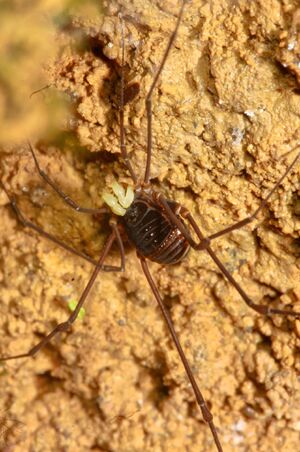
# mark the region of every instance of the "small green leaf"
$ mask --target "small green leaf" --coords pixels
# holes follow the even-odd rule
[[[75,300],[70,300],[68,303],[68,308],[73,312],[75,309],[78,302]],[[85,314],[85,309],[82,307],[81,307],[78,315],[78,319],[82,320],[84,318]]]

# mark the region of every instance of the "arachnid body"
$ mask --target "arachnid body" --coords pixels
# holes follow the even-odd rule
[[[262,422],[265,427],[272,416],[271,412],[267,409],[264,398],[259,396],[254,387],[247,387],[247,378],[243,379],[244,373],[255,374],[257,375],[257,381],[261,384],[266,384],[270,392],[266,399],[276,404],[276,394],[272,400],[272,390],[276,392],[276,383],[278,386],[278,379],[285,378],[281,373],[281,368],[284,369],[284,361],[285,353],[280,354],[279,346],[275,345],[273,349],[268,350],[267,343],[265,344],[261,340],[261,347],[256,354],[257,366],[251,360],[250,354],[248,357],[247,348],[251,347],[252,343],[259,340],[258,339],[255,325],[252,320],[252,313],[249,314],[247,306],[242,304],[243,303],[238,294],[233,291],[234,295],[232,295],[231,289],[221,276],[219,271],[217,273],[215,267],[206,260],[206,258],[191,257],[189,261],[189,265],[183,261],[181,262],[182,274],[179,266],[164,268],[158,267],[154,272],[154,276],[158,279],[160,288],[162,291],[166,302],[172,315],[176,326],[176,321],[183,337],[183,342],[186,350],[192,363],[194,372],[198,383],[201,389],[200,380],[218,392],[218,393],[222,398],[222,403],[219,403],[218,396],[214,396],[214,391],[212,390],[209,400],[212,407],[212,411],[215,415],[215,408],[220,406],[220,414],[221,412],[221,406],[225,406],[225,409],[222,416],[223,417],[232,419],[232,424],[228,423],[223,426],[223,422],[217,420],[217,425],[221,441],[224,434],[226,439],[230,435],[230,442],[234,448],[236,444],[241,444],[244,440],[244,430],[246,430],[244,418],[250,417],[249,423],[253,422],[256,425],[261,425]],[[126,319],[126,326],[123,322],[119,322],[119,326],[115,326],[114,324],[107,326],[102,324],[103,338],[100,333],[101,341],[93,334],[92,325],[89,331],[92,337],[90,343],[93,342],[92,349],[88,349],[84,350],[85,345],[85,329],[83,326],[81,335],[76,336],[79,347],[82,353],[82,358],[85,362],[86,368],[92,377],[91,384],[92,389],[97,383],[97,391],[91,391],[91,394],[86,398],[92,401],[94,405],[92,414],[93,424],[100,430],[105,432],[108,424],[105,420],[113,417],[112,414],[117,415],[115,411],[118,401],[120,402],[120,412],[135,412],[137,405],[139,409],[138,414],[134,416],[126,423],[126,419],[120,428],[119,423],[115,430],[116,432],[116,436],[120,435],[119,438],[122,438],[122,434],[128,433],[136,431],[136,436],[142,439],[143,435],[140,429],[143,424],[141,420],[143,413],[143,407],[150,407],[151,402],[157,405],[157,416],[159,416],[159,421],[156,422],[151,416],[151,409],[145,409],[149,416],[145,424],[145,427],[152,418],[152,426],[157,425],[157,428],[161,423],[161,429],[158,436],[164,438],[164,440],[156,438],[154,431],[149,444],[146,438],[143,446],[137,446],[133,440],[129,444],[132,448],[137,447],[142,447],[148,450],[160,450],[160,441],[165,441],[163,448],[166,449],[174,450],[174,447],[178,447],[178,440],[173,428],[173,422],[177,422],[177,426],[175,430],[178,429],[178,438],[181,433],[183,437],[180,447],[190,447],[192,451],[193,446],[198,451],[200,447],[204,448],[199,450],[213,450],[213,445],[212,438],[209,434],[208,430],[201,423],[200,417],[195,404],[194,398],[190,389],[186,388],[186,380],[182,373],[181,367],[179,366],[177,358],[171,354],[171,359],[168,354],[170,347],[169,338],[166,331],[158,339],[157,332],[158,328],[162,331],[163,327],[162,324],[159,320],[159,316],[151,321],[146,326],[148,311],[146,316],[145,313],[143,304],[148,300],[149,294],[145,289],[147,296],[143,295],[141,296],[139,287],[143,287],[143,284],[140,273],[136,268],[132,275],[131,270],[133,264],[134,253],[131,253],[132,258],[127,259],[127,268],[129,268],[129,276],[122,276],[114,277],[112,280],[115,286],[118,280],[118,284],[124,284],[127,292],[127,298],[129,299],[131,306],[129,307],[130,311],[130,315],[126,316],[126,311],[125,306],[123,312]],[[153,201],[155,209],[159,209],[163,211],[163,215],[167,215],[169,223],[165,226],[170,228],[171,224],[175,225],[174,230],[177,236],[181,239],[185,229],[180,230],[180,225],[176,224],[176,220],[181,216],[183,221],[179,224],[184,225],[189,224],[189,219],[187,211],[184,209],[180,210],[178,206],[182,204],[190,206],[192,205],[188,195],[184,195],[185,187],[188,194],[188,190],[191,186],[194,194],[199,190],[198,195],[201,193],[201,202],[205,198],[204,193],[205,180],[200,182],[196,180],[190,185],[184,181],[184,177],[180,179],[180,173],[186,172],[186,178],[189,179],[189,166],[191,163],[192,158],[188,157],[189,151],[194,158],[198,159],[197,155],[201,153],[195,144],[199,145],[204,142],[207,144],[203,147],[203,161],[206,162],[207,167],[206,169],[212,172],[213,177],[215,177],[215,182],[216,186],[221,186],[224,181],[230,182],[234,181],[237,188],[238,184],[235,182],[242,177],[241,173],[251,166],[251,159],[249,166],[247,160],[243,161],[241,156],[240,161],[235,159],[235,155],[230,159],[230,153],[225,155],[221,145],[221,155],[224,160],[228,159],[227,164],[223,161],[222,170],[218,174],[218,162],[222,160],[217,152],[215,155],[215,160],[209,158],[209,150],[211,153],[214,148],[218,148],[218,134],[216,129],[214,138],[212,134],[211,124],[207,117],[202,117],[202,124],[197,122],[194,114],[193,117],[193,121],[189,118],[185,118],[186,112],[186,104],[192,103],[196,102],[195,88],[193,86],[197,81],[196,77],[197,71],[191,74],[187,69],[185,73],[189,85],[191,85],[191,91],[187,102],[186,98],[180,103],[176,102],[176,90],[175,93],[175,104],[177,109],[176,114],[180,114],[183,121],[183,130],[185,131],[185,135],[181,135],[178,145],[182,147],[182,154],[181,158],[177,157],[176,165],[170,167],[173,169],[165,176],[165,181],[166,189],[168,192],[168,199],[174,199],[172,186],[180,185],[180,180],[182,185],[182,190],[178,197],[176,197],[176,201],[179,201],[179,198],[184,199],[184,202],[170,204],[168,209],[168,201],[165,200],[157,195],[161,190],[151,190],[149,194],[150,199],[146,201],[148,188],[147,183],[147,179],[144,185],[136,185],[136,194],[140,191],[142,194],[142,200],[140,200],[140,204],[144,204],[145,209],[150,208]],[[238,198],[242,196],[244,203],[244,208],[240,207],[241,210],[235,210],[235,214],[231,215],[235,217],[235,221],[223,222],[220,216],[215,215],[217,211],[213,208],[211,209],[208,218],[206,226],[209,231],[208,236],[213,235],[218,231],[239,220],[246,217],[250,214],[255,212],[255,208],[258,208],[259,202],[253,197],[250,202],[247,198],[249,191],[249,181],[248,186],[246,190],[246,179],[241,184],[238,191],[235,193],[235,197],[232,198],[233,195],[226,192],[222,195],[219,193],[221,204],[221,210],[226,217],[227,213],[226,208],[227,203],[234,205]],[[220,330],[222,311],[218,308],[214,307],[210,297],[214,293],[215,298],[221,300],[221,304],[225,310],[228,310],[231,315],[231,321],[234,326],[230,326],[229,329],[233,328],[237,331],[247,331],[247,336],[245,340],[244,345],[240,350],[241,357],[238,361],[238,354],[234,355],[237,364],[236,371],[238,374],[236,381],[243,381],[244,385],[240,386],[231,380],[234,378],[229,375],[230,367],[230,363],[227,356],[223,356],[223,342],[225,339],[226,327]],[[264,295],[263,306],[268,304],[275,309],[285,308],[282,303],[289,305],[295,300],[295,311],[296,309],[296,302],[297,292],[295,288],[296,284],[292,286],[289,282],[280,285],[280,283],[276,281],[272,281],[268,280],[268,274],[266,270],[260,271],[258,268],[257,277],[261,279],[261,285],[267,286],[267,283],[272,284],[276,287],[277,294],[273,286],[273,290],[266,287],[260,291],[256,286],[253,290],[251,283],[249,290],[251,293],[251,297],[258,303]],[[222,240],[219,241],[221,250],[225,255],[226,266],[233,267],[230,271],[235,272],[240,269],[241,269],[242,276],[244,271],[247,280],[247,268],[245,256],[247,253],[248,244],[246,239],[243,240],[243,234],[239,244],[243,243],[246,250],[245,252],[242,247],[235,251],[237,247],[231,247],[229,245],[226,252],[226,246],[222,249]],[[269,164],[265,162],[265,168],[262,162],[263,171],[261,173],[256,169],[259,181],[253,190],[257,195],[259,199],[264,198],[268,192],[280,178],[284,174],[287,164],[278,164],[272,180],[265,182],[264,175],[268,177]],[[153,246],[148,250],[145,244],[144,240],[149,232],[142,228],[138,228],[131,238],[131,243],[136,241],[136,245],[141,244],[139,251],[142,255],[152,258],[151,260],[163,262],[169,257],[171,261],[175,261],[176,255],[164,255],[159,251],[157,256],[153,256]],[[139,384],[144,385],[143,390],[139,391],[142,399],[138,399],[128,394],[124,395],[120,388],[124,388],[124,374],[132,372],[136,379],[137,373],[141,372],[139,380]],[[279,331],[281,325],[284,323],[290,336],[295,333],[293,333],[291,325],[294,320],[285,320],[261,320],[260,329],[261,327],[261,332],[267,336],[272,334],[276,335],[275,331],[277,323]],[[146,339],[142,335],[140,340],[135,342],[131,352],[126,351],[122,353],[123,341],[124,337],[128,332],[144,326]],[[105,338],[116,345],[116,348],[109,359],[104,346],[104,358],[98,358],[104,360],[100,363],[99,361],[96,369],[93,368],[92,361],[94,358],[96,361],[99,352],[97,349],[97,344],[105,339]],[[162,81],[158,83],[163,93],[174,93],[168,83],[168,78],[173,72],[171,63],[174,61],[171,55],[170,56],[162,74]],[[214,273],[211,279],[214,289],[209,298],[204,289],[199,289],[199,285],[204,283],[203,282],[201,274],[207,270],[208,267],[208,272]],[[237,394],[240,390],[241,407],[235,412],[229,401],[227,407],[226,406],[226,398],[230,396],[233,387]],[[171,132],[169,137],[171,143],[168,152],[164,155],[169,156],[170,159],[167,163],[166,167],[175,160],[173,150],[174,148],[175,150],[176,138],[172,144],[172,137],[176,136],[176,132],[175,123],[171,124]],[[287,153],[297,146],[297,137],[295,134],[297,124],[293,125],[294,129],[290,131],[290,141],[281,144]],[[142,157],[145,157],[145,152],[140,152],[136,151],[136,156],[133,152],[131,156],[132,168],[135,164],[139,170],[139,179],[141,179],[140,172],[143,172],[143,167]],[[188,242],[195,247],[197,247],[195,240],[196,238],[193,234],[193,237],[186,237],[187,243],[183,240],[177,256],[179,261],[183,257],[188,249]],[[186,30],[187,24],[192,20],[187,18],[183,21],[182,28],[183,32],[185,29],[184,38],[186,38],[175,42],[177,43],[174,49],[175,57],[173,56],[176,60],[176,52],[179,52],[177,46],[184,51],[184,44],[188,38]],[[119,297],[114,293],[114,289],[110,289],[103,297],[105,291],[101,293],[101,297],[106,298],[107,307],[105,311],[107,316],[108,307],[113,308],[114,300]],[[268,240],[269,236],[260,231],[257,236],[262,243],[267,243],[272,250],[273,254],[277,255],[281,246],[280,244],[276,246],[271,244]],[[164,177],[160,176],[159,165],[161,159],[158,151],[153,150],[154,170],[154,175],[163,182]],[[280,213],[277,208],[275,216],[279,216],[278,220],[274,219],[274,225],[283,229],[287,227],[285,224],[287,216],[280,218]],[[297,173],[293,172],[290,176],[290,189],[295,194],[297,190]],[[289,230],[285,232],[290,234],[291,238],[295,238],[296,228],[292,231],[293,219],[290,206],[289,215],[290,220],[288,224]],[[286,257],[286,267],[296,275],[297,275],[297,268],[295,262],[289,261]],[[236,140],[241,137],[236,129],[232,128],[232,130],[226,129],[229,134],[232,133],[232,141]],[[210,195],[211,205],[216,201],[215,197],[218,192],[212,184]],[[94,437],[94,441],[98,441],[98,445],[105,447],[106,443],[104,439],[105,433],[102,433],[103,437],[101,439],[101,433],[99,433],[99,437],[95,439],[95,434]],[[68,354],[68,350],[62,347],[61,352],[67,362],[73,358]],[[215,350],[214,355],[209,355],[209,350],[210,342],[213,342],[213,337],[215,340]],[[75,382],[72,390],[79,395],[83,390]],[[215,79],[215,87],[219,96],[220,104],[222,106],[219,84],[218,86],[219,80]],[[125,221],[124,228],[127,229],[127,234],[130,240],[130,232],[132,232],[132,227],[128,228],[129,221]],[[55,371],[51,371],[51,375],[62,378],[63,376],[57,368]],[[127,450],[128,446],[121,440],[119,444],[121,445],[118,450]],[[214,333],[208,332],[207,325],[210,321],[209,317],[212,317],[211,328]],[[250,111],[244,110],[248,112],[244,114],[245,118],[245,124],[248,124],[248,128],[251,132],[251,127],[246,121]],[[197,170],[191,171],[190,176],[192,180],[197,176]],[[113,444],[114,439],[112,439],[112,443],[107,445],[107,446],[117,451],[117,446]],[[141,212],[136,212],[132,217],[132,219],[142,217]],[[275,354],[273,361],[268,359],[268,351]],[[125,127],[130,134],[126,136],[130,143],[131,138],[129,124]],[[186,417],[190,419],[182,428],[178,428],[183,424],[182,418],[187,418]],[[260,184],[266,183],[266,190],[264,190],[264,194],[262,194]],[[227,306],[226,304],[231,296],[234,301],[234,304]],[[136,314],[131,315],[133,311],[135,309],[140,312],[141,315],[138,319]],[[97,407],[99,408],[102,416],[101,420],[98,420],[97,415]],[[254,152],[255,144],[252,144],[253,148],[249,145],[247,151],[250,152]],[[296,149],[293,154],[289,159],[289,163],[295,158],[297,151]],[[190,437],[194,440],[189,444],[188,433],[190,427],[191,429]],[[113,366],[113,371],[109,374],[110,366],[115,358],[115,363]],[[37,196],[36,205],[41,204],[41,196]],[[265,417],[263,421],[261,419],[261,410],[265,410]],[[136,198],[131,205],[137,207],[139,202]],[[144,393],[155,394],[148,400]],[[115,265],[115,259],[117,263],[117,256],[113,255],[113,263],[107,265]],[[137,361],[138,365],[134,366],[132,363],[132,356]],[[173,20],[170,19],[172,25],[171,30],[174,30],[174,17],[171,16]],[[109,182],[106,186],[102,187],[102,192],[108,190]],[[197,209],[199,209],[203,215],[200,199]],[[43,331],[43,337],[51,328],[45,328]],[[163,100],[163,95],[157,105],[164,105]],[[240,278],[241,287],[246,288],[242,278]],[[191,252],[191,256],[203,254],[203,251],[200,253]],[[129,400],[129,405],[124,408],[123,404],[126,403],[125,400]],[[127,177],[126,182],[128,179],[128,173],[123,172],[123,178]],[[292,420],[296,422],[296,414],[293,412]],[[284,380],[284,384],[289,388],[289,381]],[[218,228],[214,227],[221,222],[223,227]],[[274,262],[270,259],[269,263],[274,269]],[[115,378],[121,380],[121,385],[115,382]],[[155,143],[159,142],[159,136],[155,136]],[[193,350],[193,343],[197,341],[197,347]],[[90,165],[91,171],[95,171],[95,166]],[[232,151],[236,149],[237,144],[232,145]],[[114,161],[111,169],[115,170],[116,166]],[[66,344],[71,340],[72,335],[68,335],[68,340]],[[168,38],[163,40],[164,46],[166,45]],[[81,270],[75,274],[78,278],[82,270]],[[21,352],[20,347],[18,349],[14,349],[17,353]],[[201,339],[198,343],[198,337],[197,336],[201,334]],[[276,164],[274,157],[272,161],[276,168]],[[203,8],[202,13],[205,18],[205,10]],[[42,169],[44,169],[44,164],[40,161]],[[179,242],[173,241],[176,250],[176,245]],[[105,288],[105,279],[101,280]],[[154,119],[156,114],[155,105],[154,107]],[[117,316],[120,321],[120,312],[118,312]],[[149,349],[148,344],[152,342],[152,346]],[[161,60],[161,54],[158,60],[158,65]],[[170,234],[167,234],[163,239],[168,238]],[[216,323],[215,330],[213,330],[213,324]],[[55,389],[59,394],[59,386]],[[253,210],[252,202],[256,203]],[[144,227],[147,228],[147,222],[145,221]],[[256,125],[255,121],[253,119],[254,129]],[[152,128],[155,130],[155,120]],[[244,133],[248,132],[246,125]],[[274,328],[269,327],[274,322]],[[130,210],[130,206],[127,211],[129,216]],[[257,259],[260,266],[261,259]],[[280,294],[284,295],[280,301]],[[37,343],[33,339],[30,343]],[[243,154],[242,149],[240,151],[240,156]],[[196,52],[197,46],[195,45],[194,51]],[[104,167],[104,164],[102,163],[101,171]],[[65,312],[61,317],[63,319],[65,316]],[[98,290],[103,290],[100,285]],[[134,29],[134,23],[130,31]],[[217,71],[218,67],[214,67],[215,71]],[[164,126],[168,125],[168,123],[164,122]],[[141,236],[138,236],[138,232],[141,232]],[[59,291],[57,288],[57,293],[59,298]],[[238,339],[243,341],[243,338],[239,337]],[[285,413],[291,413],[288,409]],[[215,167],[209,166],[214,163]],[[290,200],[289,206],[293,205]],[[79,374],[75,371],[74,376]],[[194,437],[198,438],[195,443]],[[170,229],[166,232],[172,233]],[[63,260],[65,260],[65,255],[63,254]],[[205,29],[202,34],[205,36]],[[201,161],[199,156],[198,164]],[[281,187],[281,194],[284,192]],[[152,245],[151,236],[149,239]],[[76,367],[76,360],[73,366]],[[152,73],[150,79],[154,77]],[[139,141],[142,137],[137,137]],[[175,168],[180,168],[180,172]],[[204,249],[207,244],[204,244],[203,247]],[[167,246],[164,246],[164,250],[166,250]],[[201,341],[206,345],[201,345]],[[160,355],[162,349],[164,353]],[[214,362],[218,362],[215,367]],[[110,393],[115,390],[115,394]],[[288,419],[288,414],[286,414],[286,419]],[[132,108],[129,104],[128,109]],[[289,289],[284,290],[285,286]],[[180,299],[181,304],[177,303]],[[262,365],[263,370],[259,369]],[[259,112],[255,110],[258,116]],[[280,191],[277,191],[277,196],[280,192]],[[272,197],[269,202],[272,203]],[[96,303],[94,301],[93,306],[94,307]],[[57,346],[61,348],[58,342]],[[214,383],[210,386],[212,380]],[[200,49],[199,49],[199,55],[201,54]],[[67,279],[68,284],[71,282]],[[164,343],[161,344],[162,338]],[[64,389],[68,388],[67,384]],[[204,92],[200,94],[204,96]],[[276,194],[275,193],[274,196],[276,200]],[[281,206],[283,206],[283,202],[281,202]],[[115,223],[111,226],[115,227]],[[280,259],[284,259],[283,255]],[[195,272],[194,278],[193,276],[193,272]],[[104,322],[108,322],[107,318]],[[227,416],[223,416],[225,412]],[[213,53],[212,47],[210,50]],[[159,110],[156,115],[159,115]],[[218,119],[217,114],[215,119]],[[153,309],[153,304],[150,308]],[[145,344],[142,343],[145,339]],[[197,349],[197,352],[192,351]],[[225,387],[225,392],[222,393]],[[113,395],[117,396],[114,399]],[[294,428],[291,425],[291,430]],[[121,256],[123,256],[122,251],[121,252]],[[104,275],[105,278],[109,276]],[[220,335],[218,330],[222,333]],[[157,365],[155,363],[157,358]],[[150,86],[148,82],[148,88]],[[119,247],[121,250],[121,245]],[[262,256],[263,261],[264,256]],[[258,292],[256,296],[256,291]],[[150,342],[148,341],[150,337]],[[155,355],[160,354],[155,357]],[[222,111],[221,106],[220,109]]]

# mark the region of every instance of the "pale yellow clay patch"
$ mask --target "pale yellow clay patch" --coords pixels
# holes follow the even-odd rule
[[[111,186],[112,192],[113,190],[114,195],[109,193],[104,193],[102,196],[103,201],[110,207],[113,213],[120,216],[124,216],[128,207],[132,204],[134,197],[134,192],[132,188],[128,186],[126,192],[123,186],[117,183],[119,182],[114,181]]]

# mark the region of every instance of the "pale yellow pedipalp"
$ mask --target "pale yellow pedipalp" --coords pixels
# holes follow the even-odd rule
[[[117,196],[119,204],[126,209],[130,206],[133,201],[134,197],[134,192],[132,188],[133,187],[128,186],[125,195],[125,191],[124,187],[119,184],[116,181],[112,183],[111,187],[115,195]]]
[[[126,212],[126,208],[125,210],[118,202],[117,198],[113,195],[108,193],[104,193],[102,196],[103,201],[110,207],[113,213],[120,216],[124,216]]]
[[[114,181],[111,185],[112,190],[118,199],[119,201],[125,197],[125,191],[124,187],[120,185],[117,181]]]
[[[114,180],[110,186],[111,190],[113,191],[114,195],[110,193],[104,193],[102,196],[103,201],[108,205],[115,214],[120,216],[124,216],[127,208],[131,205],[134,199],[134,192],[132,187],[128,186],[125,193],[124,187]]]

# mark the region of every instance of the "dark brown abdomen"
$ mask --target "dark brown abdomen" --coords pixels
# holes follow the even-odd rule
[[[123,218],[124,226],[129,239],[135,246],[141,255],[153,261],[163,264],[174,264],[182,260],[189,250],[189,244],[176,226],[173,225],[164,213],[159,205],[156,207],[154,203],[150,202],[141,195],[134,200],[132,204],[127,210]],[[174,204],[170,202],[170,208]]]

